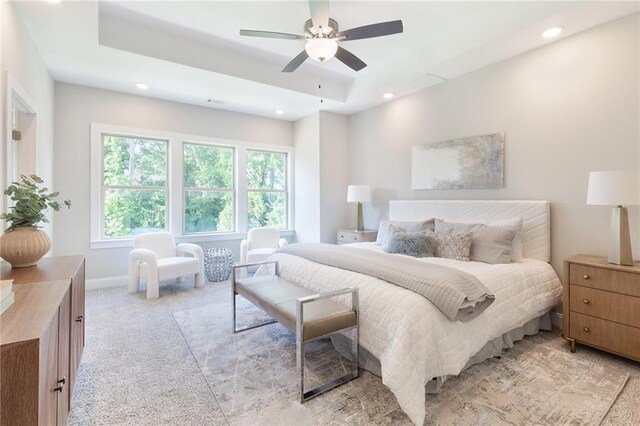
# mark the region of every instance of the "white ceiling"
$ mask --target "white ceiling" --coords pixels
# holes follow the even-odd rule
[[[295,120],[321,109],[347,114],[363,110],[384,102],[382,94],[390,91],[402,96],[436,84],[551,42],[540,37],[543,30],[554,25],[563,25],[565,29],[559,39],[640,10],[639,2],[524,2],[474,2],[332,1],[330,15],[345,29],[382,21],[403,19],[404,33],[386,37],[348,42],[341,44],[367,63],[368,67],[356,73],[335,59],[322,64],[307,60],[294,74],[280,73],[281,69],[305,47],[302,41],[277,40],[240,37],[238,31],[242,28],[302,34],[303,24],[309,17],[307,1],[237,1],[233,2],[149,1],[124,2],[70,1],[55,3],[26,1],[17,3],[18,12],[35,40],[55,80],[206,106],[209,98],[216,99],[213,107],[273,117],[276,109],[286,110],[281,119]],[[133,84],[142,80],[152,87],[141,93]]]

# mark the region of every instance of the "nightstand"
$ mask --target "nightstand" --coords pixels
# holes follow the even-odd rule
[[[371,230],[358,231],[351,229],[339,229],[337,233],[337,245],[352,243],[368,242],[372,242],[376,241],[377,235],[377,231]]]
[[[577,255],[565,260],[564,265],[563,312],[563,337],[571,343],[571,351],[576,352],[576,342],[640,361],[640,263],[636,263],[632,266],[623,266],[608,263],[605,257],[585,255]]]

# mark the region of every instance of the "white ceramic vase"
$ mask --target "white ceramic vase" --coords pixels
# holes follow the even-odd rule
[[[13,268],[17,268],[35,266],[40,259],[51,249],[51,242],[47,234],[38,228],[33,226],[28,227],[15,227],[12,231],[4,233],[0,238],[0,257],[10,263]]]

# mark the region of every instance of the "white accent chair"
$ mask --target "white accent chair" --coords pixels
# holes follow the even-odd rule
[[[202,248],[195,244],[183,243],[176,245],[172,234],[165,232],[139,234],[134,237],[134,247],[129,256],[129,280],[128,289],[130,294],[139,291],[140,278],[147,278],[147,299],[155,299],[159,297],[159,281],[176,278],[181,282],[186,275],[195,274],[195,287],[204,287],[204,257]],[[189,253],[192,257],[183,256]]]
[[[266,260],[275,250],[284,246],[289,242],[285,238],[280,238],[278,230],[274,228],[262,227],[249,229],[246,239],[242,240],[241,245],[241,256],[240,263],[243,264],[259,262]]]

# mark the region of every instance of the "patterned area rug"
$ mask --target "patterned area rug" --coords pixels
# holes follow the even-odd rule
[[[260,424],[412,424],[398,405],[393,394],[383,385],[381,379],[365,371],[360,378],[300,406],[296,392],[295,337],[278,323],[238,334],[231,334],[230,301],[228,296],[210,305],[175,312],[174,317],[228,421],[237,425]],[[538,336],[517,343],[513,349],[505,351],[501,359],[493,359],[472,367],[459,376],[449,379],[442,388],[440,394],[427,396],[426,405],[427,413],[426,424],[450,425],[483,424],[500,425],[549,424],[599,425],[609,410],[629,378],[628,368],[575,355],[539,342]],[[307,386],[313,386],[323,380],[344,375],[351,363],[335,351],[329,341],[320,341],[307,349]],[[239,305],[239,325],[248,324],[265,318],[261,311],[242,301]]]

